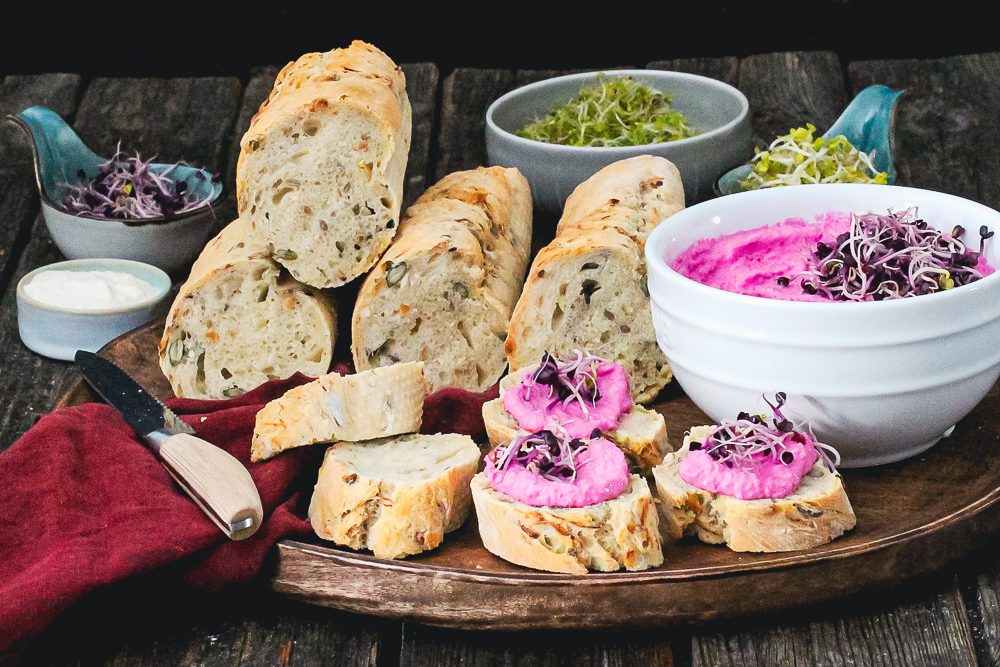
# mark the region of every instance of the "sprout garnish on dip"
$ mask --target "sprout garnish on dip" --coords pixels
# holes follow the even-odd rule
[[[769,425],[762,416],[741,412],[735,421],[725,420],[709,434],[703,443],[691,442],[689,455],[680,463],[679,472],[682,479],[699,488],[745,500],[768,498],[782,498],[792,493],[820,456],[832,472],[839,463],[839,454],[832,447],[818,442],[808,434],[794,431],[791,422],[782,415],[780,409],[786,400],[786,393],[780,392],[775,395],[775,405],[765,399],[774,414],[773,425]]]
[[[516,420],[521,428],[532,432],[541,430],[556,423],[566,430],[570,437],[584,438],[595,429],[608,431],[616,427],[621,416],[633,406],[628,388],[628,378],[621,366],[575,349],[576,358],[564,363],[546,351],[538,368],[523,377],[521,383],[505,393],[503,398],[505,410]]]
[[[802,284],[803,290],[809,294],[818,294],[837,301],[855,301],[892,299],[928,294],[972,283],[983,277],[981,262],[986,240],[995,234],[984,225],[979,229],[980,241],[978,253],[970,251],[960,239],[966,231],[959,225],[949,235],[938,231],[916,217],[916,207],[899,213],[852,215],[850,231],[839,235],[832,247],[820,241],[810,255],[810,267]]]

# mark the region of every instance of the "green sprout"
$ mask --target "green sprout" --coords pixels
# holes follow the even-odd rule
[[[842,135],[828,139],[812,137],[817,128],[810,123],[804,128],[791,129],[789,134],[776,139],[765,152],[755,148],[756,154],[751,163],[753,167],[751,174],[741,182],[741,190],[750,190],[777,186],[816,183],[860,183],[887,184],[887,172],[876,172],[871,160],[875,153],[868,155],[856,148]]]
[[[540,119],[517,132],[518,136],[532,140],[563,145],[590,147],[612,147],[642,145],[672,141],[694,136],[699,133],[691,127],[681,113],[671,109],[672,96],[642,85],[629,76],[608,78],[601,72],[596,86],[582,88],[577,98],[570,101],[559,100],[544,119]]]

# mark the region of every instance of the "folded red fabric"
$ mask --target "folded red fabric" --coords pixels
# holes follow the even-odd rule
[[[200,590],[211,591],[251,578],[260,571],[265,555],[280,538],[312,532],[307,518],[297,513],[302,495],[312,490],[323,447],[296,448],[263,463],[250,463],[250,447],[255,415],[264,404],[310,379],[299,374],[287,380],[273,381],[238,398],[223,401],[173,400],[167,403],[202,438],[228,451],[248,467],[260,494],[266,518],[259,530],[249,539],[233,543],[189,500],[114,409],[99,403],[58,410],[46,416],[0,456],[0,628],[0,665],[13,662],[27,643],[76,600],[95,588],[128,578],[189,556],[184,581]],[[481,404],[499,395],[496,387],[480,395],[449,387],[426,398],[422,432],[462,432],[480,440],[484,433]]]

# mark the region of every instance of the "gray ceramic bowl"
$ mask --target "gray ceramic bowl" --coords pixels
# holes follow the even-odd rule
[[[692,126],[702,132],[697,136],[672,142],[617,148],[564,146],[524,139],[513,134],[537,119],[545,116],[557,101],[575,98],[582,87],[596,84],[598,72],[569,75],[539,82],[514,90],[495,101],[488,109],[486,120],[486,143],[490,164],[518,168],[530,184],[535,205],[546,211],[559,212],[575,187],[605,166],[623,159],[646,154],[664,157],[674,163],[681,173],[688,205],[711,198],[714,181],[720,173],[745,162],[753,153],[748,101],[739,90],[716,80],[691,74],[656,70],[618,70],[607,72],[608,76],[632,76],[642,84],[673,95],[672,107],[683,114]]]
[[[19,334],[25,345],[34,352],[55,359],[72,360],[77,350],[96,352],[111,340],[155,318],[170,289],[171,283],[169,276],[161,270],[151,265],[120,259],[82,259],[60,262],[39,268],[25,275],[19,282],[16,289]],[[145,301],[128,307],[104,310],[73,310],[41,303],[26,295],[24,288],[37,274],[52,270],[81,271],[113,271],[129,273],[151,284],[157,291],[157,295]]]

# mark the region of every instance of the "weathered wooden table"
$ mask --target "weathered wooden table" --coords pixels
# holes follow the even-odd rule
[[[1000,558],[993,543],[935,575],[913,580],[891,591],[765,618],[743,618],[701,627],[638,631],[489,633],[446,630],[349,614],[286,599],[270,591],[263,575],[258,582],[197,601],[171,590],[159,576],[149,576],[90,594],[65,613],[30,646],[21,664],[210,665],[562,665],[801,665],[1000,665]],[[895,128],[898,183],[953,193],[1000,209],[1000,52],[931,60],[841,62],[832,51],[651,62],[647,67],[699,73],[736,85],[748,96],[760,145],[791,127],[811,122],[824,132],[859,89],[877,83],[908,91],[899,104]],[[0,115],[40,103],[61,113],[99,154],[110,155],[116,143],[166,161],[183,160],[224,173],[231,194],[240,137],[271,87],[277,69],[268,67],[231,78],[83,80],[75,74],[0,75]],[[6,449],[43,414],[75,379],[68,364],[39,357],[22,346],[17,333],[15,289],[19,279],[33,268],[63,259],[41,221],[28,146],[12,127],[0,128],[0,451]],[[403,65],[414,113],[413,142],[406,177],[406,203],[411,203],[428,184],[450,172],[485,164],[484,113],[490,102],[509,89],[562,72],[459,69],[443,73],[431,62]],[[232,194],[217,222],[219,228],[236,216]],[[539,235],[552,234],[554,219],[537,218]]]

